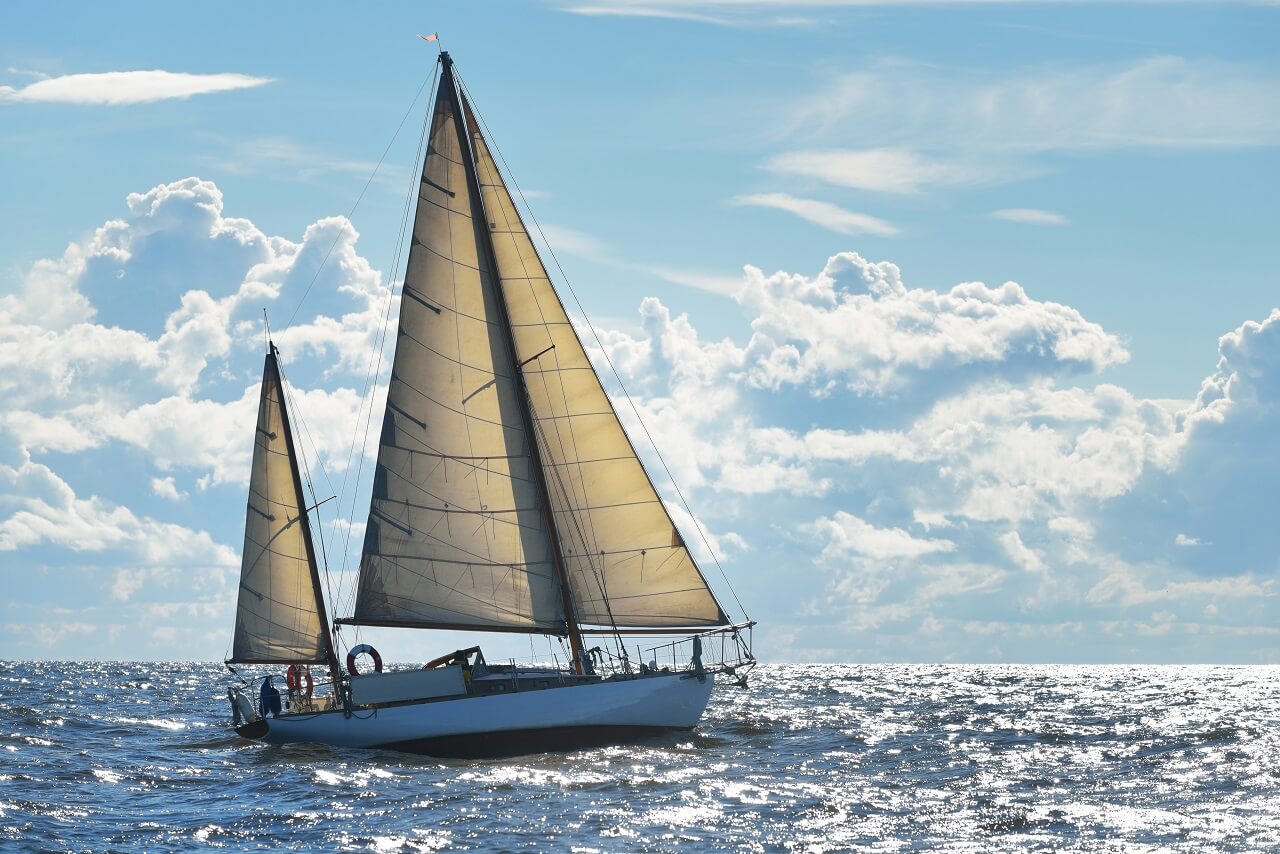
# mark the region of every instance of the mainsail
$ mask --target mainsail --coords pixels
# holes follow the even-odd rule
[[[245,663],[329,663],[333,661],[303,499],[274,346],[266,356],[252,463],[238,603],[231,661]]]
[[[345,623],[563,633],[567,621],[602,626],[657,628],[725,625],[729,623],[652,485],[577,337],[454,77],[446,55],[432,123],[404,286],[398,335],[353,617]]]

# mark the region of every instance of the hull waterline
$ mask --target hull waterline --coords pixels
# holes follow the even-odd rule
[[[236,728],[241,736],[269,744],[320,743],[332,746],[396,750],[441,757],[482,758],[579,749],[626,742],[667,732],[693,729],[704,711],[713,686],[713,675],[673,674],[638,679],[598,682],[576,686],[394,706],[381,708],[356,708],[348,715],[339,710],[256,720]]]

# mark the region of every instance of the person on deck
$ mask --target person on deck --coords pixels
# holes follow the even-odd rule
[[[280,693],[272,683],[272,676],[267,676],[264,681],[260,693],[259,714],[265,718],[269,712],[272,717],[278,717],[281,712],[281,702]]]

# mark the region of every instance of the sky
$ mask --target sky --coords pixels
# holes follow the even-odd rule
[[[398,238],[437,51],[415,34],[438,31],[549,247],[548,266],[606,375],[640,451],[728,610],[757,620],[756,653],[765,661],[1280,663],[1280,452],[1280,288],[1276,273],[1280,193],[1280,6],[1264,3],[1173,3],[688,0],[535,0],[523,3],[320,3],[304,15],[285,5],[139,3],[117,8],[32,3],[8,10],[0,34],[0,595],[0,658],[223,659],[230,647],[267,315],[281,354],[317,502],[335,615],[349,608],[373,462],[361,427],[387,378],[368,379],[404,267]],[[449,633],[380,630],[361,633],[393,661],[426,658],[475,639]],[[496,655],[528,655],[525,639],[478,637]]]

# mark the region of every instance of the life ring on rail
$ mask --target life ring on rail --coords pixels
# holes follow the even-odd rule
[[[370,655],[373,661],[375,672],[381,673],[383,669],[383,665],[381,657],[375,648],[368,644],[359,644],[351,649],[346,658],[346,664],[348,671],[352,676],[359,675],[355,662],[356,656],[366,653]]]
[[[308,667],[300,667],[295,664],[290,666],[286,674],[286,687],[293,692],[297,692],[305,684],[304,697],[309,700],[313,695],[314,683],[312,673]]]

